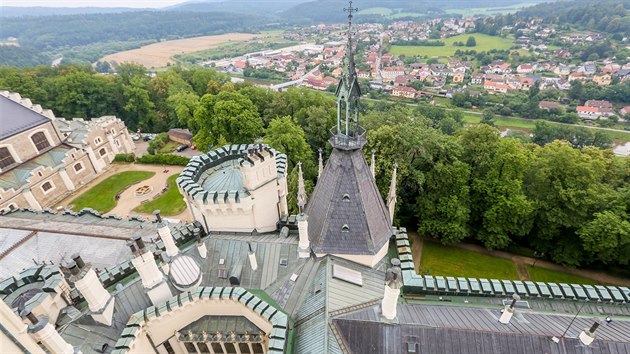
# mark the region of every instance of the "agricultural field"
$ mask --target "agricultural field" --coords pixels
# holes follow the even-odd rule
[[[493,16],[498,14],[513,13],[525,7],[532,6],[538,4],[535,2],[522,2],[524,3],[519,3],[508,6],[494,7],[473,8],[461,9],[447,9],[445,13],[452,14],[458,14],[464,16],[473,16],[480,15]]]
[[[259,34],[237,33],[230,33],[226,34],[211,36],[206,36],[166,41],[152,44],[135,49],[116,53],[101,58],[100,61],[116,62],[119,63],[131,62],[143,65],[148,68],[160,68],[176,62],[171,58],[177,54],[191,53],[216,47],[224,43],[233,42],[245,41],[264,36]]]
[[[464,34],[447,38],[442,40],[446,46],[407,46],[393,45],[389,52],[394,55],[439,57],[446,56],[453,56],[457,50],[474,50],[478,52],[494,49],[504,50],[512,48],[513,39],[476,33]],[[474,47],[462,47],[454,46],[453,43],[458,42],[466,42],[469,36],[475,37],[477,45]]]

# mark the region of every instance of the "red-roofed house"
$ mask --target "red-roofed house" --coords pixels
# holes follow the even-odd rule
[[[499,93],[507,93],[510,89],[509,85],[503,83],[486,80],[484,83],[484,89],[486,89],[490,94]]]

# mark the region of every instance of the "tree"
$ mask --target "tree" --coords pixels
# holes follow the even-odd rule
[[[437,163],[433,169],[426,174],[426,181],[423,187],[423,193],[418,196],[417,205],[419,224],[419,232],[439,238],[444,244],[453,244],[461,241],[469,235],[468,222],[470,215],[470,205],[468,181],[470,173],[469,167],[463,162],[457,161],[452,164]]]
[[[495,125],[495,114],[489,109],[485,109],[483,112],[482,117],[481,124],[485,124],[489,126],[494,127]]]
[[[537,250],[550,255],[553,260],[559,263],[576,266],[584,259],[584,251],[580,242],[576,242],[575,232],[589,222],[594,213],[602,208],[611,192],[610,186],[606,185],[603,180],[611,159],[600,150],[588,147],[581,151],[573,148],[566,142],[555,141],[534,150],[534,158],[525,172],[524,185],[525,195],[537,205],[534,215],[534,226],[530,235],[531,244]]]
[[[619,264],[628,265],[630,262],[630,221],[628,221],[628,215],[619,215],[612,211],[605,211],[600,213],[595,213],[595,219],[584,225],[578,232],[586,251],[594,255],[597,260],[605,264]]]
[[[305,134],[301,127],[294,123],[289,115],[272,120],[265,132],[264,142],[273,148],[287,155],[289,170],[294,168],[300,160],[303,164],[303,169],[310,172],[312,165],[314,167],[312,151],[306,141]]]
[[[474,36],[469,36],[466,42],[466,47],[475,47],[477,45],[476,40]]]
[[[262,136],[263,130],[263,123],[255,106],[250,100],[238,92],[232,91],[222,91],[217,95],[206,94],[200,100],[199,104],[195,110],[194,117],[195,125],[198,130],[193,140],[197,146],[203,149],[207,149],[220,142],[224,142],[232,144],[245,144],[252,143],[258,138]]]

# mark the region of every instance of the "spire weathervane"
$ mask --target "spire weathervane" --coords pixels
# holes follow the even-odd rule
[[[349,0],[349,7],[342,9],[348,13],[348,21],[347,40],[346,55],[343,64],[343,73],[336,91],[337,101],[337,121],[336,132],[333,132],[333,137],[331,142],[335,148],[351,149],[362,148],[365,138],[364,134],[365,130],[359,126],[358,116],[359,114],[359,99],[361,92],[356,71],[353,53],[352,32],[352,20],[358,9],[352,6],[353,2]]]

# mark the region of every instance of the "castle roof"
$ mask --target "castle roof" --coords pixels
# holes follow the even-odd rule
[[[4,95],[0,94],[0,141],[40,125],[50,122],[51,120],[42,114],[41,107],[37,105],[33,106],[28,99],[23,100],[18,95],[13,98],[20,100],[20,102],[16,101]],[[38,108],[41,112],[34,110]],[[7,96],[10,95],[5,90]]]
[[[316,253],[366,255],[376,254],[388,241],[392,233],[391,223],[388,213],[366,161],[360,149],[352,150],[343,150],[335,148],[324,169],[305,212],[309,217],[308,231],[312,250]]]

